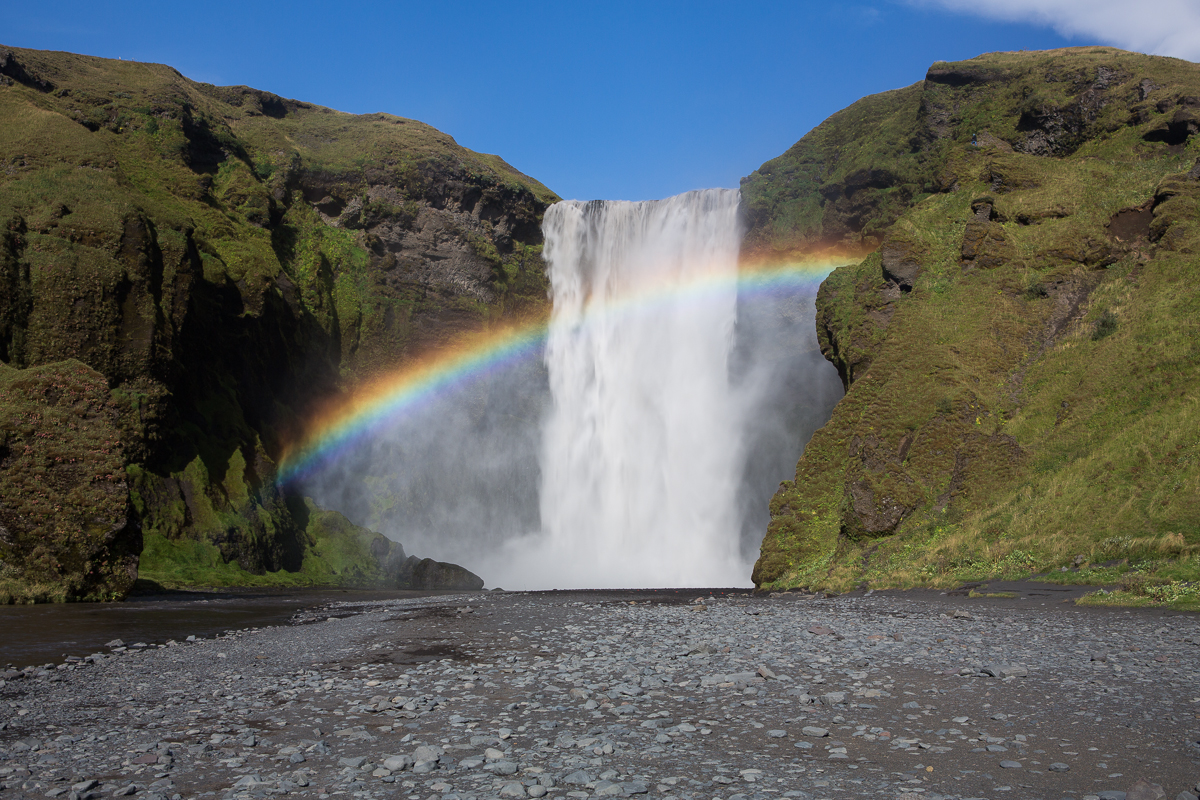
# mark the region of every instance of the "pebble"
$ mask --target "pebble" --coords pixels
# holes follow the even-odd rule
[[[1179,800],[1194,800],[1200,748],[1175,746],[1175,741],[1199,742],[1197,618],[1183,615],[1157,619],[1153,637],[1138,612],[1022,609],[980,602],[961,615],[918,597],[880,593],[832,598],[709,596],[697,604],[669,593],[487,593],[342,603],[302,612],[291,626],[247,630],[163,647],[112,641],[109,653],[0,672],[0,799],[44,797],[249,800],[281,794],[337,800],[481,800],[495,798],[668,796],[677,800],[746,800],[893,797],[947,800],[1001,796],[1060,796],[1085,789],[1096,799],[1161,800],[1167,786]],[[997,784],[996,767],[1014,771],[1014,787]]]

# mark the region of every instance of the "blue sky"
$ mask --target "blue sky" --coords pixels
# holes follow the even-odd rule
[[[826,117],[864,95],[916,83],[934,60],[959,60],[987,52],[1103,43],[1200,59],[1200,17],[1192,0],[1008,0],[987,6],[955,0],[900,0],[862,3],[669,1],[441,2],[256,3],[215,0],[202,4],[42,0],[8,16],[0,36],[3,44],[171,64],[192,79],[219,84],[243,84],[354,113],[387,112],[428,122],[471,149],[497,154],[566,198],[649,199],[703,187],[736,187],[739,179],[787,148]],[[1136,27],[1154,16],[1148,4],[1171,14],[1157,27]]]

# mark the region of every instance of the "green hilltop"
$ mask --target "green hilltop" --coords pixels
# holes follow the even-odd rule
[[[1200,65],[1106,48],[1074,48],[1056,51],[988,54],[963,62],[933,64],[922,83],[862,100],[829,118],[788,151],[743,180],[750,254],[776,259],[814,251],[859,254],[825,281],[818,296],[818,334],[824,355],[836,365],[848,391],[775,497],[754,580],[762,588],[938,587],[1035,574],[1063,582],[1119,584],[1092,602],[1200,604],[1200,264]]]
[[[282,449],[312,409],[422,351],[468,331],[543,311],[547,301],[539,218],[556,195],[495,156],[473,153],[426,124],[386,114],[352,115],[244,87],[219,87],[190,81],[168,66],[0,47],[0,599],[14,600],[120,597],[139,575],[168,584],[371,584],[414,572],[397,546],[277,489],[272,478]]]

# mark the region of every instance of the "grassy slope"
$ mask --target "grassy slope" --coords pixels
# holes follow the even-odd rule
[[[401,363],[415,351],[506,316],[535,313],[546,303],[537,224],[553,193],[492,155],[472,153],[425,124],[384,114],[354,116],[248,89],[194,83],[167,66],[0,47],[0,361],[23,369],[75,358],[101,373],[113,391],[136,523],[145,531],[148,573],[165,577],[179,566],[201,582],[226,582],[225,569],[241,569],[243,582],[311,581],[308,559],[337,526],[312,526],[313,515],[294,513],[273,485],[273,462],[312,404]],[[447,233],[469,243],[490,274],[485,301],[416,280],[384,280],[394,265],[373,229],[383,225],[402,231],[416,213],[431,206],[457,214]],[[364,206],[354,225],[331,225],[316,209],[322,199]],[[6,499],[0,517],[12,529],[33,529],[27,516]],[[24,569],[28,547],[0,554],[10,578]],[[18,399],[0,405],[0,419],[24,412]]]
[[[882,251],[830,275],[819,296],[823,347],[852,384],[829,424],[813,437],[791,481],[777,493],[755,578],[761,586],[935,586],[1054,570],[1051,580],[1120,580],[1139,596],[1196,604],[1197,591],[1177,582],[1200,579],[1200,293],[1196,286],[1200,231],[1200,184],[1186,176],[1200,152],[1197,136],[1173,145],[1155,140],[1200,91],[1200,70],[1193,64],[1105,50],[1070,50],[1039,54],[996,54],[937,69],[992,73],[983,83],[952,86],[926,81],[921,109],[898,136],[923,148],[931,183],[947,190],[920,198],[884,234]],[[1029,155],[1011,147],[1039,148],[1031,118],[1048,119],[1059,134],[1057,154]],[[1113,215],[1134,208],[1148,209],[1149,228],[1120,235]],[[851,151],[858,163],[891,164],[897,133],[884,127],[887,137],[872,155]],[[948,107],[942,138],[930,144],[930,109]],[[896,286],[904,261],[919,266],[909,292]],[[1110,73],[1100,102],[1088,96],[1102,67]],[[1087,103],[1077,132],[1056,122]],[[900,113],[914,104],[903,91],[885,99]],[[906,155],[896,173],[923,156]],[[891,252],[893,281],[882,267]]]

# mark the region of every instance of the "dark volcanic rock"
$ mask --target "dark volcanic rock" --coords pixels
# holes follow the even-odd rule
[[[407,561],[398,576],[397,588],[406,588],[420,590],[479,590],[484,588],[484,581],[468,570],[456,564],[436,561],[430,558],[420,559],[413,555]]]
[[[917,277],[921,271],[920,250],[914,243],[896,235],[891,235],[885,239],[880,248],[882,269],[884,278],[895,285],[903,293],[911,292]]]

